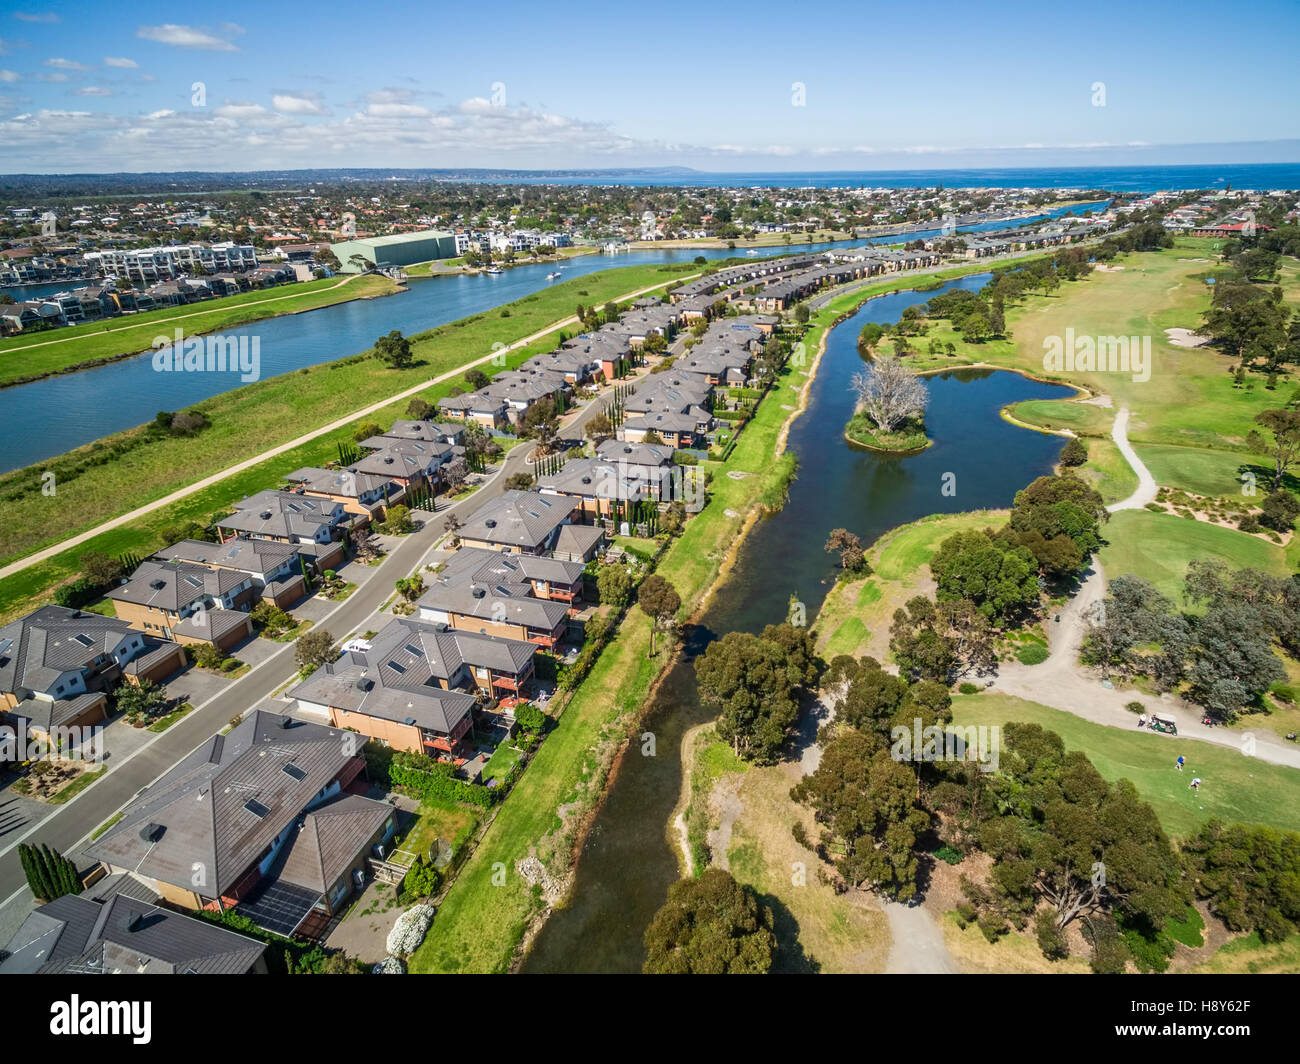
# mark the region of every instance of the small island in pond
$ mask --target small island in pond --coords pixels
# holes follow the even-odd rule
[[[877,451],[905,454],[923,451],[931,442],[925,431],[924,414],[928,399],[928,390],[921,378],[893,358],[879,358],[864,371],[853,376],[852,385],[858,399],[853,416],[845,427],[844,437],[850,444]]]

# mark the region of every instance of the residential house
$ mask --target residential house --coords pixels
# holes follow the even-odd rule
[[[157,552],[153,557],[158,560],[175,560],[198,564],[243,575],[248,578],[259,601],[268,601],[282,609],[290,609],[308,593],[304,573],[305,563],[295,545],[241,535],[219,543],[191,539],[183,540]]]
[[[177,643],[147,636],[120,619],[48,604],[0,629],[0,702],[9,721],[21,723],[31,735],[48,740],[58,728],[83,727],[104,721],[107,715],[107,693],[121,682],[161,681],[185,665],[184,650]]]
[[[506,552],[539,555],[546,554],[553,548],[559,529],[573,520],[575,507],[572,502],[530,491],[509,490],[481,507],[462,524],[459,536],[465,546]]]
[[[226,975],[267,974],[266,943],[217,925],[120,893],[102,902],[83,895],[64,895],[32,910],[0,953],[0,975],[177,974]]]
[[[251,636],[252,624],[247,612],[256,596],[251,576],[234,570],[220,569],[186,561],[149,559],[143,562],[120,585],[105,593],[115,604],[117,616],[135,628],[182,644],[209,643],[224,652]]]
[[[386,746],[430,756],[462,759],[471,752],[465,740],[471,730],[478,695],[490,701],[515,701],[532,678],[536,643],[451,628],[448,624],[398,617],[362,646],[348,650],[336,661],[320,668],[289,692],[302,709],[325,714],[334,726],[357,731]]]
[[[418,601],[420,620],[446,624],[451,628],[528,641],[552,649],[565,635],[572,606],[581,598],[584,568],[583,563],[530,555],[506,554],[465,546],[448,561]]]
[[[341,730],[256,709],[227,733],[213,736],[132,799],[123,809],[121,819],[84,849],[111,872],[129,872],[156,889],[167,902],[181,908],[236,911],[264,929],[285,937],[318,933],[364,880],[368,858],[390,839],[396,824],[392,806],[347,792],[365,770],[357,738]]]
[[[319,571],[341,564],[346,551],[339,539],[352,525],[353,518],[340,502],[297,493],[266,489],[235,503],[235,513],[217,521],[216,526],[224,540],[227,533],[295,545],[303,556],[313,560]]]
[[[364,519],[363,524],[383,518],[385,507],[401,501],[405,493],[403,488],[391,477],[343,469],[327,469],[316,467],[304,467],[287,475],[286,479],[297,486],[291,491],[307,497],[320,498],[341,504],[346,512]]]

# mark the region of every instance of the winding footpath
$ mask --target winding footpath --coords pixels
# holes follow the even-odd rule
[[[1059,620],[1049,625],[1050,657],[1039,665],[1026,666],[1014,661],[1001,663],[992,690],[1059,709],[1098,724],[1132,730],[1135,726],[1134,715],[1125,705],[1136,697],[1134,692],[1111,689],[1077,661],[1093,608],[1105,598],[1107,585],[1104,572],[1094,556],[1090,569],[1078,590],[1058,614]],[[1271,763],[1300,768],[1300,748],[1265,730],[1247,731],[1202,725],[1203,712],[1173,693],[1140,697],[1148,709],[1172,715],[1176,719],[1179,739],[1196,739],[1244,751],[1249,737],[1253,737],[1253,756]],[[1139,478],[1139,486],[1130,496],[1107,507],[1109,513],[1141,508],[1154,499],[1159,486],[1127,440],[1129,412],[1126,407],[1117,412],[1111,437]],[[1163,741],[1165,737],[1150,732],[1153,741]]]

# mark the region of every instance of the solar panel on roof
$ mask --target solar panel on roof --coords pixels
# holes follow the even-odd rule
[[[249,799],[244,805],[245,809],[252,813],[260,819],[264,818],[270,812],[269,808],[255,799]]]

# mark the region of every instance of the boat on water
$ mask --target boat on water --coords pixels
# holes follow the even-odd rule
[[[554,280],[560,277],[560,273],[558,272],[552,272],[547,274],[546,277],[547,280]]]
[[[494,266],[486,268],[485,273],[493,275],[498,275],[504,272],[500,267]]]
[[[757,256],[758,254],[757,250],[753,249],[750,249],[745,253],[749,256]]]

